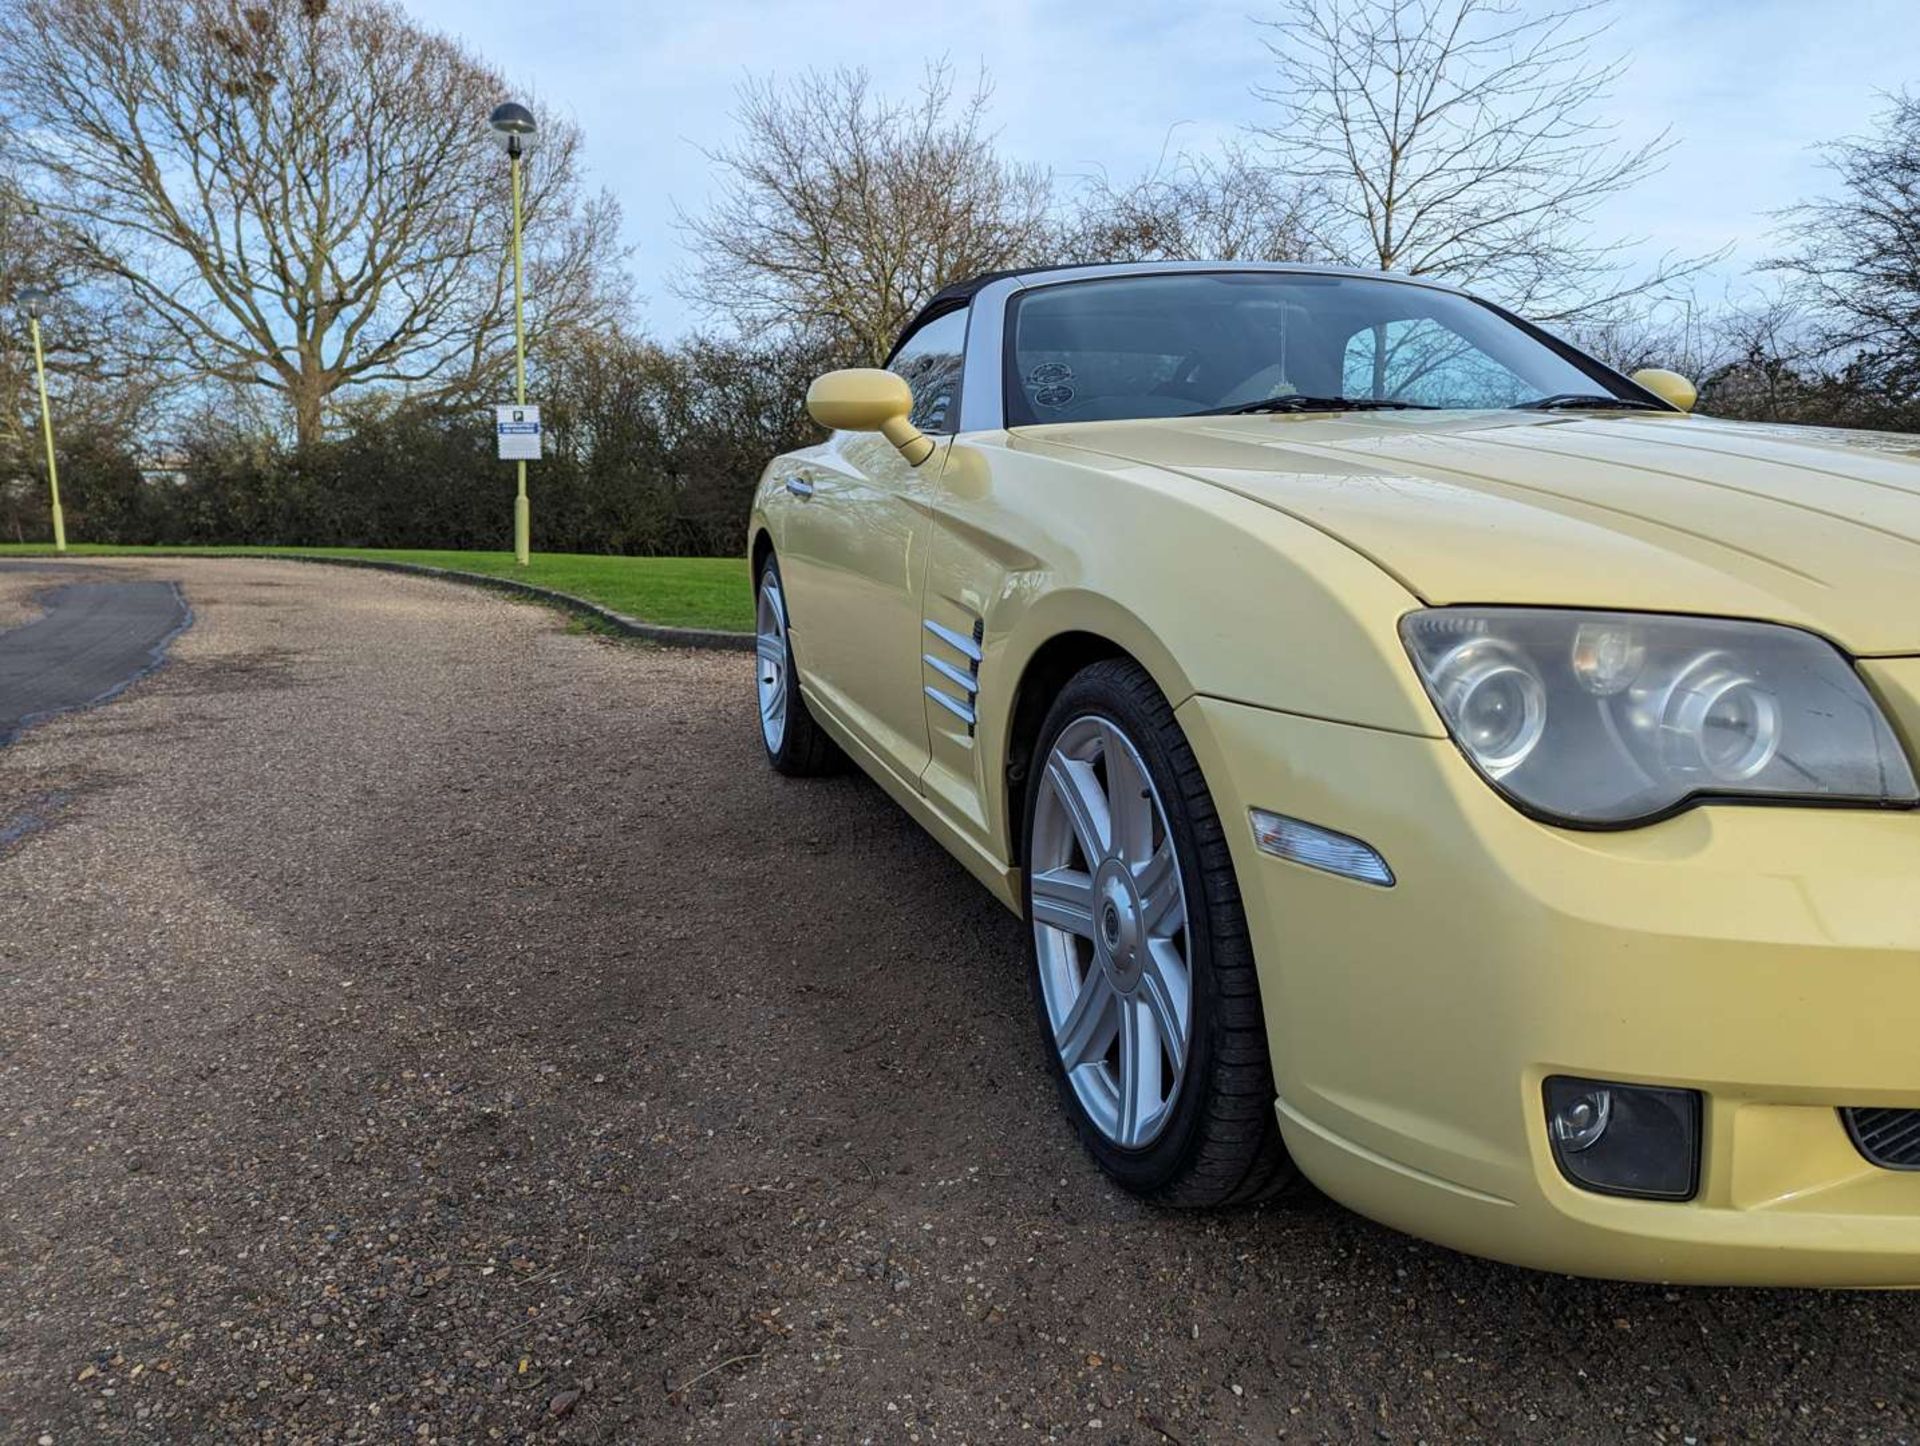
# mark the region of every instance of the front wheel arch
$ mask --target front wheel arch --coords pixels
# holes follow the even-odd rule
[[[1031,654],[1014,689],[1002,775],[1002,815],[1007,821],[1007,856],[1010,864],[1023,868],[1026,843],[1023,810],[1016,802],[1025,798],[1025,783],[1042,727],[1055,699],[1076,674],[1094,663],[1115,658],[1138,663],[1117,642],[1094,632],[1069,631],[1051,637]]]
[[[982,783],[991,794],[984,801],[993,845],[1013,868],[1022,866],[1024,777],[1042,720],[1063,686],[1083,667],[1112,657],[1128,660],[1146,672],[1173,706],[1178,707],[1197,690],[1179,660],[1141,616],[1107,595],[1067,585],[1042,592],[1029,603],[1009,596],[985,610],[989,657],[983,665],[979,734],[995,751],[1000,766],[988,768]],[[1013,686],[1002,692],[995,680],[1014,676]]]

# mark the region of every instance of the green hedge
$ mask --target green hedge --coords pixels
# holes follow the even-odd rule
[[[140,545],[242,545],[478,549],[510,547],[514,467],[496,460],[491,408],[386,407],[346,414],[333,439],[306,449],[209,419],[187,429],[190,438],[167,472],[142,474],[126,441],[81,416],[60,418],[61,477],[69,534],[78,541]],[[547,427],[546,457],[528,468],[536,551],[647,556],[738,555],[752,490],[768,458],[819,438],[801,403],[809,379],[837,360],[824,349],[796,344],[757,348],[698,339],[670,350],[616,339],[575,338],[564,366],[541,376],[536,391]],[[0,473],[0,541],[33,541],[48,535],[43,464],[29,454],[10,482]]]

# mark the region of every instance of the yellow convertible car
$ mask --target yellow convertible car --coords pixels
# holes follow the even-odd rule
[[[1101,1168],[1150,1201],[1208,1207],[1265,1199],[1304,1175],[1341,1202],[1404,1231],[1507,1262],[1582,1274],[1672,1282],[1920,1285],[1920,680],[1920,440],[1722,423],[1689,415],[1694,389],[1671,372],[1621,375],[1515,316],[1451,288],[1313,267],[1154,263],[988,275],[943,292],[907,327],[886,369],[830,373],[807,399],[832,439],[771,463],[752,507],[760,724],[773,767],[797,775],[856,761],[1027,925],[1033,1007],[1066,1110]]]

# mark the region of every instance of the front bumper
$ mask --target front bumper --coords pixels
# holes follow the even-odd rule
[[[1226,828],[1257,952],[1284,1138],[1302,1169],[1330,1195],[1388,1225],[1465,1251],[1532,1267],[1617,1279],[1778,1285],[1920,1286],[1920,1175],[1877,1168],[1856,1151],[1836,1111],[1841,1106],[1920,1108],[1920,812],[1743,806],[1701,807],[1650,827],[1602,834],[1543,827],[1500,800],[1446,739],[1410,737],[1195,697],[1179,710]],[[1685,1204],[1624,1200],[1578,1190],[1558,1173],[1545,1132],[1541,1082],[1552,1074],[1694,1088],[1705,1094],[1699,1194]],[[1383,890],[1257,852],[1245,811],[1255,805],[1363,838],[1385,856],[1398,882]]]

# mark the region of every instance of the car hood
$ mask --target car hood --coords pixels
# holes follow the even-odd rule
[[[1704,613],[1790,622],[1825,634],[1858,656],[1920,653],[1920,437],[1735,423],[1674,415],[1484,413],[1210,416],[1029,428],[1019,436],[1195,477],[1283,511],[1363,552],[1427,603],[1525,604]]]

